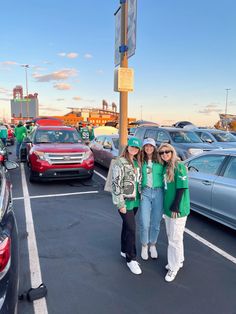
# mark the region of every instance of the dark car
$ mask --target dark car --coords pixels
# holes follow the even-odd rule
[[[236,230],[236,212],[235,208],[236,200],[236,149],[221,149],[204,153],[200,155],[192,157],[184,162],[188,168],[191,209],[232,228]]]
[[[217,146],[211,145],[207,143],[203,143],[201,139],[192,131],[173,127],[167,128],[151,126],[140,126],[135,133],[135,137],[139,137],[142,141],[146,138],[153,138],[156,142],[157,147],[162,143],[169,143],[174,146],[179,157],[183,160],[187,159],[191,156],[201,153],[204,151],[212,150],[213,148],[217,148]]]
[[[236,148],[236,137],[229,132],[215,129],[194,129],[195,132],[202,140],[203,141],[207,143],[214,144],[218,145],[218,147],[223,149],[228,148]]]
[[[18,288],[19,286],[19,263],[18,240],[18,235],[15,215],[13,209],[11,186],[8,170],[15,169],[18,165],[11,161],[7,160],[5,154],[0,144],[0,216],[0,313],[7,313],[12,314],[17,313]]]
[[[100,135],[96,137],[95,138],[89,145],[93,153],[95,162],[96,162],[102,165],[107,168],[109,168],[112,159],[117,157],[119,153],[119,135]]]
[[[188,126],[189,127],[194,127],[196,126],[192,123],[188,121],[178,121],[180,122],[176,122],[176,123],[172,125],[175,127],[180,128],[184,128]]]

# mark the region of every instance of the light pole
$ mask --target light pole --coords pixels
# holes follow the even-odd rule
[[[26,84],[26,96],[27,94],[26,109],[27,119],[29,119],[29,111],[28,96],[28,80],[27,71],[29,67],[29,65],[28,64],[22,65],[21,66],[25,68],[25,72]]]
[[[225,116],[227,114],[227,110],[228,100],[228,91],[232,89],[228,88],[224,90],[226,90],[226,99],[225,112]]]
[[[226,90],[226,101],[225,110],[225,114],[226,128],[227,132],[228,130],[228,121],[227,123],[228,119],[227,121],[227,115],[226,117],[227,113],[228,99],[228,91],[232,89],[228,88]]]

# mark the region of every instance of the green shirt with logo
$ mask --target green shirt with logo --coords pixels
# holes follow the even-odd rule
[[[153,162],[150,170],[149,167],[147,163],[145,161],[142,167],[142,188],[148,186],[147,181],[147,176],[148,170],[151,171],[152,171],[152,188],[162,188],[163,186],[163,165],[159,163]]]
[[[171,217],[172,211],[171,213],[170,208],[171,206],[174,201],[176,194],[176,190],[184,188],[185,189],[180,202],[179,209],[180,213],[178,217],[184,217],[190,214],[190,200],[188,182],[188,178],[186,166],[180,162],[179,162],[176,168],[175,167],[174,177],[174,181],[170,182],[167,182],[166,177],[166,166],[164,169],[164,213],[169,217]]]

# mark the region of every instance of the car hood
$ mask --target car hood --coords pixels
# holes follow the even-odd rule
[[[62,152],[64,153],[81,152],[85,152],[89,150],[89,149],[86,145],[77,143],[64,143],[66,144],[58,143],[51,143],[49,144],[35,144],[33,145],[33,149],[34,151],[38,151],[52,153],[58,153]]]

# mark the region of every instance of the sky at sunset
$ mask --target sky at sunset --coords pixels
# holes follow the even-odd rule
[[[218,119],[220,113],[224,113],[226,102],[226,88],[230,89],[228,93],[228,113],[236,115],[236,0],[137,0],[137,39],[135,55],[129,59],[129,66],[134,69],[134,92],[129,93],[129,103],[128,107],[129,117],[142,118],[166,125],[181,120],[188,120],[199,125],[213,125]],[[21,64],[28,64],[28,93],[38,93],[40,115],[63,115],[69,111],[68,107],[101,107],[104,98],[110,106],[113,101],[119,105],[119,93],[113,91],[114,75],[115,12],[119,6],[119,1],[43,0],[2,1],[0,13],[0,117],[10,117],[10,101],[13,97],[12,90],[17,85],[22,85],[26,94],[25,72]]]

